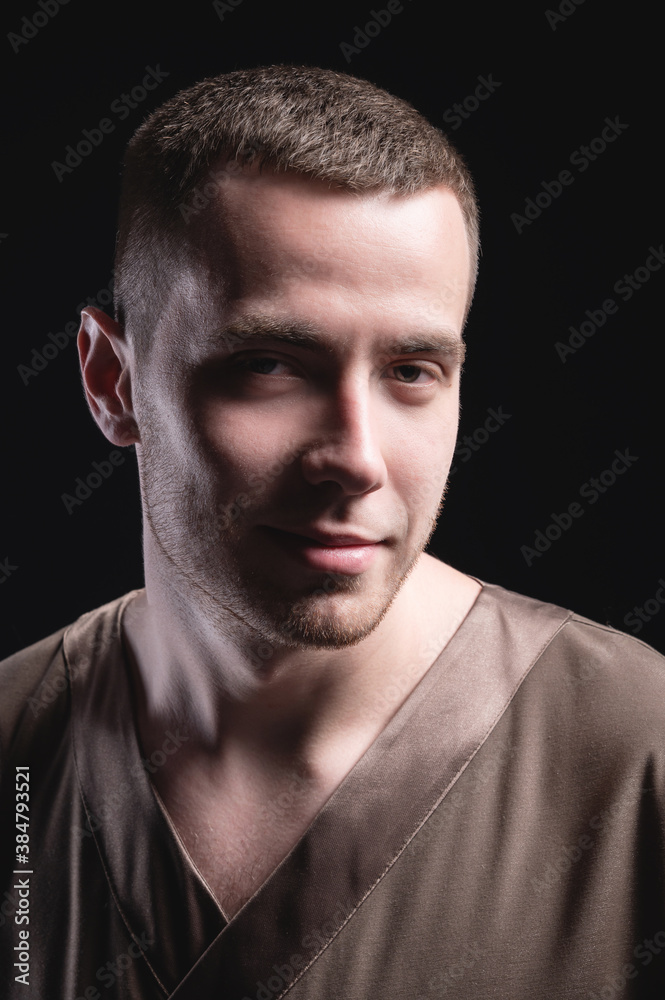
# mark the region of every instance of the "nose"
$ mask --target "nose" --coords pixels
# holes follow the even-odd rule
[[[310,485],[335,484],[347,495],[360,495],[378,490],[387,482],[387,471],[381,445],[381,436],[376,414],[373,410],[368,386],[362,388],[356,384],[338,388],[333,399],[328,401],[320,424],[316,428],[314,441],[304,452],[301,464],[303,475]]]

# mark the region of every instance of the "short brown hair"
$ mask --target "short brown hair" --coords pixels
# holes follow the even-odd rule
[[[222,160],[238,169],[250,163],[304,175],[348,191],[386,190],[398,194],[412,194],[443,183],[457,196],[465,221],[469,248],[471,279],[469,302],[476,278],[479,243],[477,206],[472,179],[463,160],[444,135],[408,103],[365,80],[331,70],[312,67],[280,65],[235,71],[205,80],[181,92],[155,111],[138,129],[128,147],[124,166],[115,270],[115,313],[139,351],[147,345],[155,319],[156,298],[167,261],[174,262],[186,239],[188,206],[212,164]]]

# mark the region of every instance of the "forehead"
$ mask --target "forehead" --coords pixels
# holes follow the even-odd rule
[[[444,326],[461,334],[468,296],[470,267],[469,250],[462,211],[453,193],[442,185],[411,195],[397,195],[386,191],[355,193],[331,188],[318,181],[291,174],[245,170],[225,184],[216,201],[199,216],[189,235],[193,248],[191,273],[179,288],[171,287],[171,303],[178,294],[177,313],[199,316],[196,337],[200,343],[247,316],[260,315],[287,323],[291,320],[325,329],[338,338],[358,337],[381,326],[389,333],[404,333],[404,327]]]
[[[231,254],[245,265],[261,266],[262,260],[256,252],[259,247],[267,254],[274,249],[287,258],[311,254],[310,266],[319,265],[327,259],[331,268],[342,250],[349,252],[371,250],[373,258],[384,257],[392,263],[400,257],[409,270],[423,263],[436,245],[445,258],[451,250],[468,252],[466,232],[461,208],[454,194],[442,185],[409,195],[395,194],[388,191],[354,192],[333,188],[319,181],[295,174],[248,168],[232,176],[202,217],[195,236],[201,249],[210,256],[219,255],[220,263]]]

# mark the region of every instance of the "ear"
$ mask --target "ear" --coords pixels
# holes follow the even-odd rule
[[[109,441],[121,447],[141,442],[132,403],[130,362],[131,352],[122,327],[98,308],[90,306],[81,312],[81,323],[77,340],[84,389],[89,407],[96,422]]]

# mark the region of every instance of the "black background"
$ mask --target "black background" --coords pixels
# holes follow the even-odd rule
[[[665,238],[658,197],[662,186],[659,57],[654,46],[661,32],[645,3],[626,5],[616,15],[595,0],[562,3],[569,15],[551,26],[546,4],[437,6],[411,1],[348,63],[339,47],[370,19],[371,3],[313,6],[243,0],[220,17],[211,3],[197,0],[168,10],[160,3],[98,5],[71,0],[15,52],[7,35],[21,32],[40,7],[33,0],[8,6],[1,40],[6,71],[5,200],[0,247],[3,269],[3,494],[0,656],[33,642],[84,612],[142,584],[138,484],[133,455],[70,514],[60,499],[113,450],[89,416],[81,389],[74,340],[25,384],[18,370],[77,314],[77,305],[108,287],[111,277],[120,164],[125,144],[145,115],[177,91],[199,79],[239,67],[278,62],[320,64],[361,75],[410,101],[448,134],[465,156],[476,179],[483,213],[481,277],[466,334],[469,346],[463,394],[461,436],[481,428],[490,407],[511,415],[465,463],[460,455],[432,550],[462,570],[632,632],[624,617],[656,595],[665,572],[661,486],[662,323],[659,310],[660,272],[624,303],[612,287],[624,274],[632,274]],[[574,501],[581,501],[584,515],[529,566],[520,550]],[[563,364],[554,347],[611,296],[619,309]],[[510,218],[565,168],[575,180],[519,234]],[[116,129],[59,182],[51,165],[108,116]],[[616,448],[639,459],[592,505],[578,496],[581,485],[610,467]],[[629,126],[583,173],[569,163],[570,154],[600,135],[608,116]],[[123,122],[109,110],[114,101],[140,83],[149,65],[170,74]],[[474,93],[479,75],[501,83],[457,129],[445,125],[443,112]],[[639,637],[665,652],[664,610],[642,626]]]

